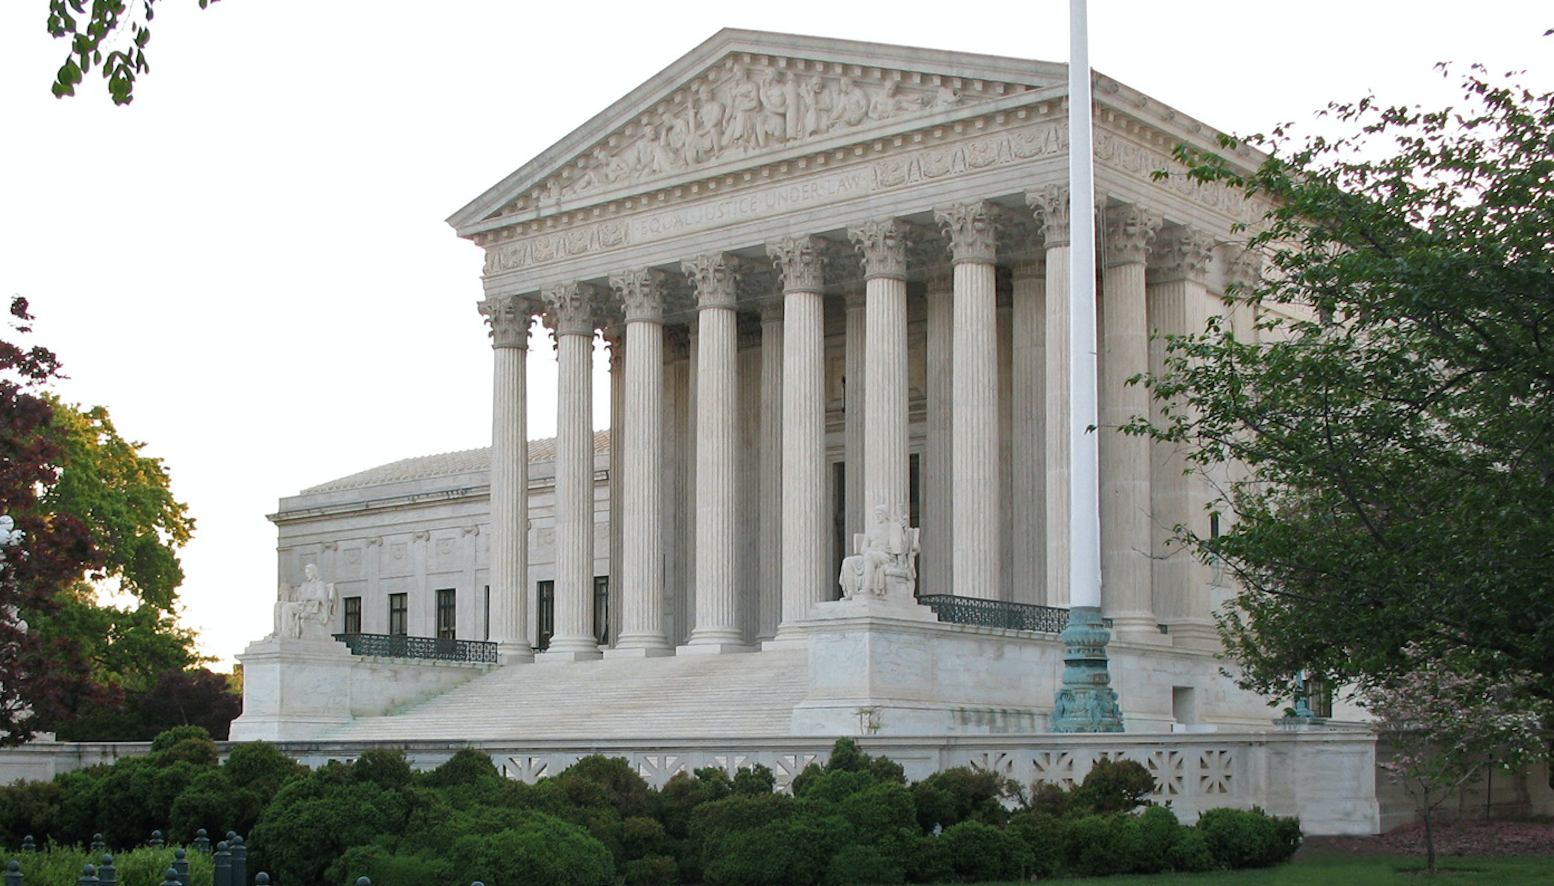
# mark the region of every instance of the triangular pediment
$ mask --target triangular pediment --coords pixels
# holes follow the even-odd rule
[[[729,29],[721,31],[460,210],[448,220],[463,237],[514,222],[572,210],[687,181],[713,176],[951,119],[1017,94],[1066,86],[1066,66],[1059,64],[849,41]]]

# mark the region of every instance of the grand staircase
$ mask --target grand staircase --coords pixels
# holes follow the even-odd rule
[[[802,648],[739,654],[680,655],[656,658],[610,658],[594,661],[504,666],[396,714],[357,719],[322,738],[341,741],[394,740],[410,736],[424,740],[500,741],[529,739],[626,738],[669,736],[680,738],[768,736],[789,735],[792,710],[804,697],[808,684],[808,653]]]

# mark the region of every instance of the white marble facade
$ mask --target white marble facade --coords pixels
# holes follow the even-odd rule
[[[297,583],[309,562],[361,609],[358,624],[340,607],[338,630],[436,636],[439,591],[453,591],[456,637],[497,642],[504,666],[613,657],[715,655],[793,648],[842,634],[817,606],[837,599],[837,569],[876,506],[917,531],[916,592],[1066,607],[1069,389],[1066,69],[1059,64],[725,29],[455,213],[449,224],[486,253],[479,309],[492,334],[494,389],[492,448],[391,464],[284,498],[278,514],[281,581]],[[1201,330],[1228,284],[1255,272],[1236,243],[1262,210],[1236,193],[1186,182],[1169,156],[1180,142],[1215,150],[1215,130],[1100,74],[1095,77],[1102,606],[1137,677],[1118,676],[1130,729],[1264,720],[1260,701],[1236,695],[1213,710],[1190,708],[1193,686],[1224,700],[1211,613],[1233,591],[1170,540],[1173,525],[1207,523],[1207,489],[1185,475],[1178,456],[1114,428],[1151,408],[1146,391],[1125,380],[1160,364],[1164,349],[1152,336]],[[552,338],[560,365],[556,440],[527,440],[528,360],[548,355]],[[612,430],[590,425],[594,339],[609,344]],[[1053,673],[1041,675],[1022,710],[1049,710],[1061,650],[1046,636]],[[915,649],[937,628],[916,613],[891,622]],[[978,679],[954,682],[958,698],[913,700],[940,710],[976,703]],[[600,577],[608,581],[608,631],[598,643]],[[553,581],[553,611],[542,625],[537,588]],[[835,646],[810,656],[812,690],[822,665]],[[404,623],[391,622],[390,599],[405,594]]]

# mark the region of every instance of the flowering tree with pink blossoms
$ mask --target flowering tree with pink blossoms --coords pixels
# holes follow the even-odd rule
[[[1429,872],[1436,869],[1434,830],[1437,812],[1464,788],[1480,780],[1493,766],[1522,767],[1544,751],[1544,723],[1550,711],[1547,702],[1529,699],[1524,683],[1531,678],[1512,675],[1490,679],[1461,666],[1463,662],[1429,657],[1420,646],[1411,643],[1403,650],[1414,668],[1384,685],[1367,690],[1361,697],[1376,719],[1377,734],[1392,745],[1392,757],[1379,765],[1412,796],[1424,828]]]

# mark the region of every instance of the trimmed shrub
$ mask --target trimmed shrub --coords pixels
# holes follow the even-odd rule
[[[596,754],[583,757],[559,775],[558,780],[565,782],[576,780],[590,783],[602,789],[605,801],[623,818],[648,814],[653,805],[652,792],[644,779],[624,758],[610,757]]]
[[[775,776],[771,769],[758,763],[755,767],[743,767],[737,770],[733,779],[733,791],[737,794],[768,794],[774,792],[776,780]]]
[[[615,879],[615,871],[609,850],[581,829],[550,816],[535,812],[524,828],[504,830],[490,835],[468,835],[455,842],[452,857],[456,881],[495,883],[504,886],[611,886]]]
[[[500,774],[488,755],[472,748],[461,748],[449,759],[431,771],[423,773],[419,778],[420,783],[427,787],[437,789],[460,785],[473,785],[484,779],[500,778]]]
[[[1048,878],[1056,875],[1063,863],[1065,823],[1061,818],[1033,810],[1023,810],[1012,817],[1006,830],[1024,843],[1028,856],[1028,873],[1035,878]]]
[[[1179,841],[1186,830],[1179,822],[1174,812],[1167,807],[1151,806],[1138,817],[1132,854],[1134,861],[1132,873],[1156,873],[1170,869],[1170,854],[1173,846]]]
[[[953,871],[947,846],[941,836],[926,836],[918,839],[912,849],[908,875],[910,880],[917,883],[940,883],[948,881],[953,878]]]
[[[936,824],[945,829],[966,820],[974,820],[997,826],[1006,825],[1010,814],[1000,800],[1015,795],[1015,786],[1006,778],[993,771],[978,771],[965,767],[957,767],[932,774],[910,788],[916,806],[918,824],[924,833],[931,832]]]
[[[1156,786],[1155,780],[1145,767],[1135,761],[1104,758],[1095,763],[1081,785],[1072,791],[1069,800],[1074,810],[1102,814],[1131,811],[1147,804]]]
[[[1088,815],[1070,822],[1064,834],[1064,858],[1068,873],[1082,877],[1107,876],[1129,872],[1134,866],[1133,852],[1137,841],[1137,820],[1125,814],[1116,813],[1109,815]]]
[[[815,886],[829,868],[836,840],[823,821],[804,812],[798,815],[770,822],[752,829],[731,832],[715,843],[709,841],[704,848],[706,862],[703,873],[708,886]]]
[[[1184,827],[1179,838],[1170,848],[1168,858],[1169,866],[1172,871],[1187,873],[1213,871],[1215,862],[1202,833],[1192,828]]]
[[[672,886],[676,881],[678,867],[674,858],[663,855],[650,855],[630,861],[625,865],[622,873],[626,886]]]
[[[952,871],[960,879],[972,882],[1015,879],[1021,876],[1029,866],[1029,856],[1024,843],[1015,835],[979,821],[964,821],[944,831],[939,839],[945,845]]]
[[[864,843],[854,843],[841,847],[832,857],[822,879],[823,886],[852,886],[857,883],[866,886],[891,886],[905,882],[910,853],[905,851],[887,852],[878,847]]]
[[[447,859],[425,854],[391,853],[382,846],[375,844],[350,848],[331,869],[328,875],[331,883],[355,883],[358,877],[367,876],[373,883],[390,884],[394,886],[444,886],[455,879],[454,865]]]
[[[1245,810],[1221,808],[1204,811],[1195,828],[1201,833],[1217,867],[1234,869],[1271,866],[1288,860],[1299,846],[1299,825],[1296,819],[1278,820],[1257,809]]]
[[[349,776],[352,781],[370,783],[386,789],[397,789],[409,786],[414,776],[413,772],[402,751],[377,748],[364,753],[349,767]]]

